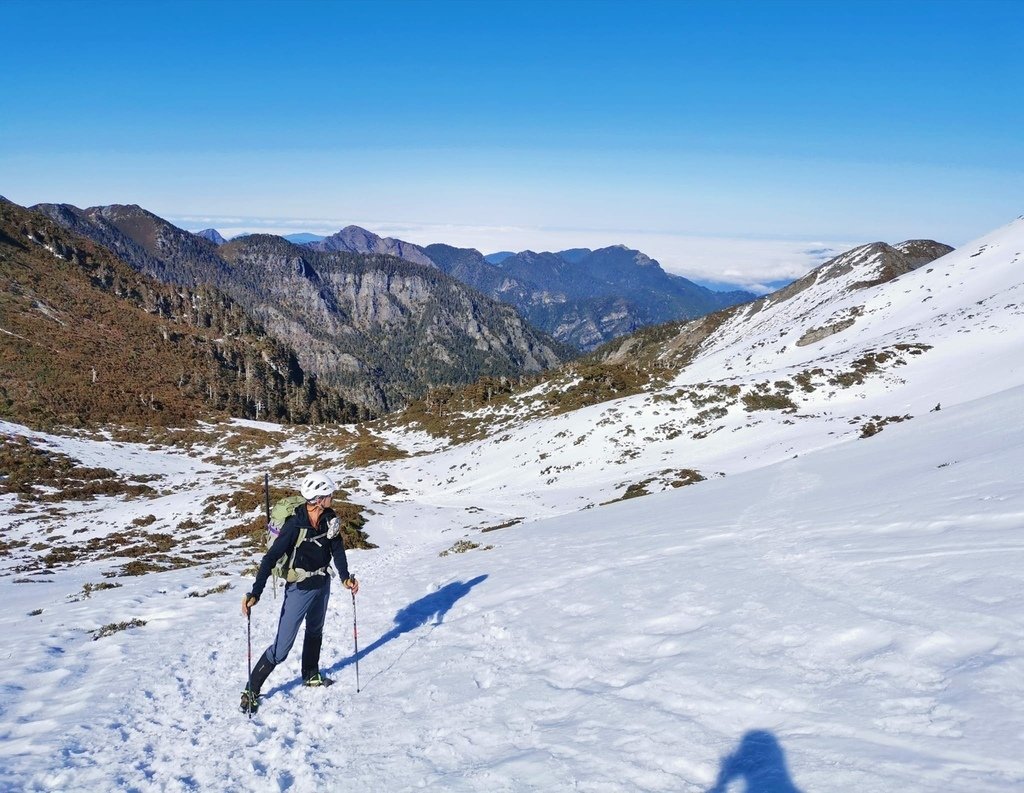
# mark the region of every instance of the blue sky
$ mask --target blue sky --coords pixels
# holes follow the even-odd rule
[[[935,238],[958,245],[1024,213],[1024,2],[374,2],[60,2],[5,0],[0,103],[0,193],[18,202],[138,203],[186,227],[330,231],[351,222],[420,243],[443,241],[491,250],[629,244],[694,277],[753,284],[798,274],[809,266],[808,249],[880,239]]]

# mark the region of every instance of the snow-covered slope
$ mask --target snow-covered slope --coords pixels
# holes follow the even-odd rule
[[[361,468],[348,467],[347,439],[247,423],[203,430],[220,445],[164,446],[39,435],[8,424],[0,429],[93,465],[151,477],[155,495],[36,505],[1,495],[0,540],[15,540],[0,559],[4,633],[16,639],[0,672],[0,787],[34,790],[304,790],[347,786],[369,790],[549,791],[1007,791],[1024,787],[1018,744],[1024,733],[1024,401],[1023,222],[1019,222],[888,283],[870,286],[871,252],[851,255],[849,270],[725,319],[667,382],[636,395],[561,414],[549,409],[551,383],[467,417],[495,430],[484,439],[454,446],[402,425],[370,431],[414,456]],[[351,567],[364,584],[358,599],[360,693],[355,692],[350,599],[335,589],[322,659],[338,684],[323,691],[297,687],[298,652],[270,677],[262,710],[251,722],[235,710],[246,667],[246,626],[237,609],[250,560],[233,545],[198,567],[129,577],[95,550],[42,574],[33,564],[51,543],[93,540],[152,513],[151,533],[190,519],[189,548],[224,547],[230,490],[278,462],[278,476],[297,475],[318,458],[371,510],[367,530],[379,549],[350,553]],[[252,625],[254,655],[273,638],[277,603],[268,596],[257,607]],[[796,342],[830,324],[846,326],[800,346]],[[662,351],[667,362],[685,345],[669,338]],[[118,622],[127,626],[107,637],[88,633]],[[601,505],[627,493],[652,495]]]
[[[970,372],[987,372],[987,376],[977,381],[987,394],[995,377],[1003,376],[1008,383],[1016,383],[1014,348],[1019,349],[1024,283],[1024,218],[973,243],[893,280],[877,283],[885,252],[876,244],[854,249],[809,275],[807,287],[788,297],[785,290],[739,311],[715,333],[684,374],[688,381],[715,379],[741,372],[769,373],[842,361],[867,351],[889,349],[898,344],[921,343],[937,349],[927,357],[947,357],[975,367]],[[971,399],[970,384],[966,390],[949,389],[953,399]],[[913,369],[944,369],[931,360]],[[975,355],[963,356],[964,346],[972,347]]]

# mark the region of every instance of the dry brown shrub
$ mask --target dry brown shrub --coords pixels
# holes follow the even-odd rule
[[[94,641],[111,635],[117,632],[133,628],[145,626],[147,623],[143,620],[135,618],[119,623],[111,623],[91,632]]]
[[[195,591],[188,593],[187,597],[194,598],[205,597],[227,591],[232,588],[232,584],[226,582],[220,585],[201,592],[199,591]]]

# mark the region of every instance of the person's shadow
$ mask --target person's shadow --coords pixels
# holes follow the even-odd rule
[[[472,588],[486,580],[488,576],[484,574],[465,582],[461,581],[452,582],[408,605],[399,610],[394,617],[394,626],[365,648],[360,648],[357,654],[342,660],[327,670],[328,675],[334,673],[362,659],[389,642],[401,636],[425,625],[433,619],[432,628],[441,625],[445,616],[454,604],[470,592]],[[407,648],[388,668],[392,667],[409,648]]]
[[[748,732],[743,738],[735,751],[723,759],[716,783],[707,793],[726,793],[729,784],[732,780],[741,779],[746,782],[745,793],[801,793],[790,778],[785,759],[785,755],[778,741],[770,732],[759,730]]]
[[[394,617],[394,627],[365,648],[360,648],[358,653],[340,661],[322,672],[331,675],[363,658],[389,642],[424,625],[434,616],[433,628],[440,625],[448,611],[475,586],[485,580],[488,576],[484,574],[465,582],[459,581],[450,583],[399,610]],[[264,699],[282,691],[286,692],[298,688],[302,682],[298,680],[282,683],[267,692]],[[393,667],[410,648],[411,644],[386,669],[378,671],[371,680]]]

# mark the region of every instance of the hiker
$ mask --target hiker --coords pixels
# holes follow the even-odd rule
[[[242,711],[252,713],[258,709],[261,688],[271,671],[287,657],[295,641],[301,622],[306,621],[301,661],[302,680],[305,686],[325,686],[334,682],[320,674],[319,660],[330,589],[329,565],[332,558],[343,583],[354,595],[360,586],[349,572],[339,519],[330,506],[335,488],[334,482],[324,474],[310,473],[302,482],[300,492],[305,501],[284,524],[279,535],[263,558],[251,591],[243,597],[242,612],[248,617],[253,606],[257,604],[275,564],[285,555],[289,560],[287,578],[276,637],[252,670],[241,700]]]

